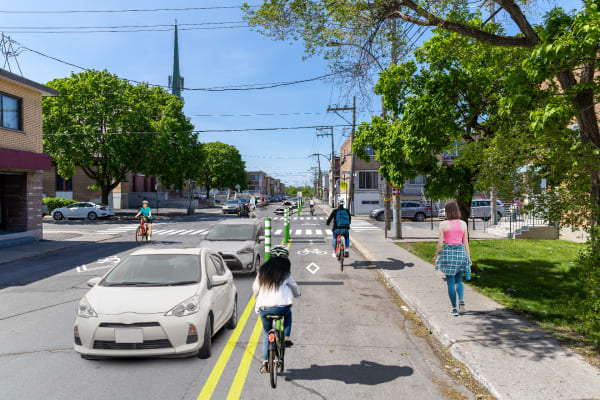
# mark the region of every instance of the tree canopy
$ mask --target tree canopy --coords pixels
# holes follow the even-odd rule
[[[245,163],[236,147],[220,142],[211,142],[204,145],[206,153],[206,159],[198,179],[205,187],[207,192],[207,198],[211,189],[233,189],[236,185],[240,185],[240,190],[245,190],[247,187],[247,178],[245,168]]]
[[[202,164],[203,150],[192,131],[193,126],[182,112],[183,102],[160,88],[151,88],[144,84],[134,85],[106,71],[87,71],[51,81],[47,85],[61,92],[59,96],[46,98],[43,103],[44,151],[50,155],[57,168],[58,173],[65,178],[71,177],[77,167],[81,167],[87,176],[94,180],[95,186],[102,191],[102,203],[107,203],[110,191],[126,178],[128,171],[140,172],[156,176],[165,184],[181,188],[186,178],[197,173],[197,165]]]

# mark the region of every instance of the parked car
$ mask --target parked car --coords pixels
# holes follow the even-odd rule
[[[98,218],[104,218],[115,215],[112,207],[107,206],[90,202],[77,202],[65,207],[57,208],[52,211],[51,215],[55,220],[59,220],[73,218],[86,218],[89,220],[95,220]]]
[[[230,270],[235,271],[254,273],[264,258],[264,250],[265,234],[263,225],[257,219],[251,219],[247,220],[227,220],[215,226],[207,235],[199,246],[210,248],[220,252],[221,255],[227,264]]]
[[[477,199],[472,201],[471,206],[471,218],[479,218],[486,221],[491,219],[491,199]],[[497,218],[499,219],[506,216],[507,212],[506,208],[503,202],[499,200],[495,200],[497,201],[496,213],[497,211]]]
[[[91,278],[87,283],[91,288],[80,301],[74,326],[74,348],[83,358],[128,357],[174,355],[197,355],[202,358],[210,357],[212,337],[224,326],[232,330],[237,325],[237,290],[232,275],[219,253],[206,248],[158,249],[137,251],[125,258],[102,277]]]
[[[233,213],[236,214],[241,210],[241,204],[239,200],[227,200],[225,204],[224,204],[222,208],[223,214]]]
[[[421,202],[417,201],[401,201],[401,210],[402,218],[412,219],[416,221],[423,221],[427,218],[432,218],[432,211],[430,207]],[[371,219],[376,219],[380,221],[384,221],[384,208],[379,208],[371,211],[370,216]],[[433,211],[433,217],[436,217],[437,215],[436,211]]]

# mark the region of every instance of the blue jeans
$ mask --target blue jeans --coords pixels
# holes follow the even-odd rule
[[[268,333],[272,328],[272,321],[266,318],[267,315],[282,315],[284,318],[283,324],[284,326],[284,333],[286,337],[290,337],[292,322],[292,317],[291,306],[279,306],[274,307],[267,307],[263,310],[258,310],[262,321],[263,327],[263,360],[267,362],[268,356]]]
[[[349,247],[350,241],[349,229],[345,229],[339,228],[341,229],[337,229],[333,230],[333,250],[337,249],[336,248],[337,242],[337,236],[340,234],[344,236],[345,238],[345,249],[346,251]]]
[[[464,292],[464,288],[462,280],[462,276],[464,272],[462,270],[453,275],[446,275],[446,282],[447,284],[449,297],[453,308],[457,308],[456,299],[456,295],[458,292],[459,301],[463,302]]]

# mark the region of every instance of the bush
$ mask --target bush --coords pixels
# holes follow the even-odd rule
[[[579,330],[598,346],[600,346],[600,248],[595,248],[591,247],[587,252],[583,253],[580,259],[580,272],[583,295],[575,299],[575,304],[577,312],[577,316],[580,322]]]
[[[47,206],[50,213],[55,209],[57,208],[66,207],[76,202],[76,201],[71,199],[58,197],[59,198],[45,197],[47,198],[43,198],[43,203]]]

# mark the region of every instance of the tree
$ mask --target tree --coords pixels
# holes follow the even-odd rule
[[[76,167],[81,167],[85,174],[96,182],[94,187],[101,190],[103,203],[107,204],[110,191],[123,181],[129,171],[154,174],[169,184],[182,187],[185,177],[190,174],[189,153],[193,152],[196,158],[201,156],[201,147],[189,147],[197,141],[192,133],[193,127],[182,111],[183,103],[160,88],[150,88],[144,84],[134,85],[106,71],[86,71],[69,77],[53,80],[47,85],[59,90],[60,96],[45,98],[43,103],[44,149],[52,158],[60,175],[67,178],[74,174]]]
[[[310,186],[286,186],[285,192],[289,195],[293,197],[296,197],[299,192],[302,192],[302,196],[305,197],[309,197],[313,195],[314,193],[314,188]]]
[[[520,66],[524,49],[506,49],[490,46],[460,35],[437,29],[436,35],[415,52],[415,60],[389,68],[381,74],[375,93],[383,95],[385,107],[399,117],[396,121],[374,116],[370,124],[364,123],[359,127],[354,143],[354,149],[360,157],[368,161],[369,157],[364,150],[367,145],[372,147],[381,166],[380,173],[394,185],[401,186],[408,179],[420,174],[429,177],[425,189],[430,198],[457,198],[463,220],[469,219],[472,196],[477,189],[482,189],[479,177],[485,166],[485,150],[493,144],[493,140],[509,119],[513,123],[519,114],[504,116],[500,113],[500,101],[508,93],[512,81],[521,82],[527,81],[527,76]]]
[[[219,142],[211,142],[204,145],[207,156],[200,175],[198,175],[198,180],[204,184],[208,198],[211,189],[215,188],[220,189],[233,188],[238,184],[241,190],[247,189],[247,178],[245,168],[245,163],[236,147]]]

